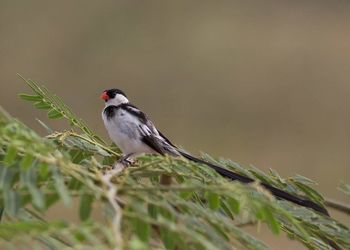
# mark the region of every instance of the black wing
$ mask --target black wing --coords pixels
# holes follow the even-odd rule
[[[128,104],[121,104],[122,107],[128,112],[132,114],[139,119],[140,123],[139,127],[141,134],[142,138],[141,140],[152,149],[156,152],[162,155],[168,154],[175,155],[179,155],[177,151],[175,146],[163,135],[159,132],[145,114],[132,104],[126,103]]]
[[[151,148],[158,153],[162,155],[165,155],[164,149],[157,139],[154,136],[150,135],[146,135],[142,137],[142,141]]]

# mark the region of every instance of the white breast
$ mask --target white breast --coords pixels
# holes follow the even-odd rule
[[[125,155],[130,154],[139,155],[143,153],[154,153],[154,151],[142,142],[139,127],[141,124],[138,118],[129,113],[122,109],[118,109],[115,114],[113,118],[108,119],[104,113],[102,113],[102,117],[106,128],[110,137],[114,143],[118,146]]]

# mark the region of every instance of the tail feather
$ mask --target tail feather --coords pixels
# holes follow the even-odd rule
[[[283,199],[307,208],[310,208],[322,214],[329,216],[328,211],[322,206],[308,199],[302,198],[277,188],[265,183],[261,183],[261,185],[271,192],[277,199]],[[216,171],[216,172],[222,176],[230,179],[239,181],[243,183],[249,183],[254,182],[254,179],[244,176],[226,169],[222,167],[195,157],[181,150],[177,150],[181,155],[187,159],[194,162],[204,164],[210,167]]]

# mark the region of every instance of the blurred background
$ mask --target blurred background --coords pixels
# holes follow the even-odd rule
[[[148,113],[158,128],[177,144],[194,153],[205,152],[217,157],[225,157],[246,165],[251,164],[267,172],[270,167],[276,170],[284,177],[301,174],[319,182],[317,189],[326,196],[350,203],[349,198],[336,190],[340,180],[350,183],[350,1],[208,1],[94,1],[90,0],[64,1],[23,1],[1,0],[0,5],[0,104],[12,114],[42,134],[43,130],[34,118],[39,118],[54,128],[62,130],[69,127],[65,122],[47,120],[44,112],[37,111],[30,105],[16,98],[19,92],[31,92],[16,73],[40,82],[57,94],[101,136],[108,138],[99,115],[104,105],[99,96],[104,89],[116,87],[125,91],[133,103]],[[273,237],[263,230],[257,233],[274,249],[281,247],[293,249],[301,246],[284,238]],[[333,212],[334,216],[349,226],[350,218]]]

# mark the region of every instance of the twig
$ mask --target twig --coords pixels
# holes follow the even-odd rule
[[[350,205],[348,204],[343,203],[330,198],[326,198],[328,199],[325,199],[325,205],[332,208],[342,212],[346,214],[350,215]]]
[[[250,226],[254,225],[258,223],[258,221],[248,220],[247,221],[235,223],[235,226],[239,228],[246,227],[246,226]]]
[[[117,190],[118,192],[116,185],[111,182],[111,180],[114,176],[119,174],[123,169],[124,167],[119,166],[117,165],[114,169],[110,171],[106,174],[101,177],[101,181],[105,184],[107,189],[106,192],[106,197],[113,208],[115,214],[112,223],[112,229],[114,233],[116,242],[116,245],[115,250],[119,250],[123,249],[123,240],[121,236],[121,226],[122,214],[122,210],[117,201]]]

